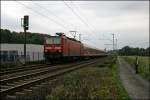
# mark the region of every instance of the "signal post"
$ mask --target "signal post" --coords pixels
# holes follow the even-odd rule
[[[26,32],[29,28],[29,16],[27,15],[25,15],[24,18],[21,18],[21,22],[22,24],[22,19],[23,21],[23,25],[21,24],[21,25],[24,29],[24,59],[25,63],[24,63],[26,66]]]

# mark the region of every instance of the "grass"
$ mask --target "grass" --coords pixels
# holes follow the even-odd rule
[[[128,94],[127,93],[123,87],[119,78],[118,73],[118,66],[115,65],[117,64],[110,64],[106,63],[108,64],[104,64],[104,66],[100,66],[96,65],[95,67],[89,67],[78,70],[66,75],[62,78],[62,84],[59,85],[52,89],[51,93],[46,97],[46,100],[59,100],[66,99],[64,100],[81,99],[85,100],[98,99],[112,99],[116,100],[116,99],[120,100],[124,99],[128,100],[129,98]]]
[[[145,79],[150,81],[150,70],[149,61],[149,57],[138,56],[140,57],[138,57],[139,59],[139,68],[138,66],[139,73],[144,79],[145,77]],[[135,60],[135,56],[124,56],[123,58],[130,64],[132,64],[130,65],[134,67],[135,65],[134,64]]]

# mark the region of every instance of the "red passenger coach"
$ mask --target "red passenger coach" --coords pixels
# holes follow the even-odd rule
[[[90,46],[84,45],[83,52],[83,56],[86,57],[95,57],[106,56],[106,52],[104,52],[104,51]]]
[[[62,39],[63,41],[62,42],[63,46],[62,44],[63,48],[62,46],[63,50],[63,56],[66,57],[77,57],[82,56],[82,50],[83,46],[82,43],[72,38],[69,38],[65,36],[63,36]]]

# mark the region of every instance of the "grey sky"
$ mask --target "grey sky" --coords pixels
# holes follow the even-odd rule
[[[111,44],[111,41],[102,39],[112,39],[112,32],[118,40],[118,48],[122,48],[123,46],[128,45],[134,47],[143,47],[145,48],[149,46],[149,2],[147,1],[91,1],[65,1],[65,3],[62,1],[23,1],[1,1],[1,27],[9,29],[13,31],[24,31],[20,25],[20,19],[25,15],[30,15],[30,23],[29,32],[36,32],[48,34],[53,35],[57,32],[64,32],[66,35],[71,37],[70,30],[76,30],[77,32],[82,34],[82,41],[87,44],[103,49],[105,48],[112,49],[112,45],[104,45],[107,44]],[[73,10],[76,14],[72,13],[71,7]],[[69,5],[69,7],[66,6]]]

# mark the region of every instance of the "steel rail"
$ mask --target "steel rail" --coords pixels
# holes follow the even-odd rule
[[[58,76],[63,75],[65,73],[72,71],[76,69],[78,69],[82,67],[84,67],[88,65],[90,65],[98,61],[99,60],[96,60],[92,61],[84,63],[77,65],[72,66],[74,67],[69,67],[69,68],[56,71],[55,71],[51,73],[49,73],[45,75],[39,76],[39,77],[29,81],[27,81],[21,84],[16,85],[13,87],[9,87],[11,88],[5,89],[0,91],[1,95],[4,96],[11,93],[15,93],[14,92],[22,90],[24,88],[30,87],[36,84],[38,84],[45,81],[49,79],[53,79],[57,77]]]
[[[21,71],[25,70],[29,70],[35,68],[35,69],[39,67],[37,66],[47,65],[45,64],[39,64],[35,65],[30,65],[24,66],[20,66],[13,68],[8,69],[4,71],[1,71],[0,74],[1,75],[9,74]]]
[[[1,85],[3,85],[10,82],[17,81],[17,80],[27,78],[31,76],[33,77],[34,76],[45,74],[53,71],[60,70],[64,68],[66,68],[76,65],[81,64],[86,62],[78,62],[80,63],[77,63],[73,64],[75,63],[72,64],[60,66],[61,65],[48,67],[47,68],[43,68],[31,71],[29,71],[30,73],[25,74],[25,73],[19,76],[17,76],[6,78],[4,76],[4,79],[2,79],[2,76],[0,81]]]

